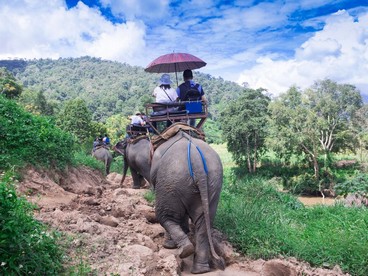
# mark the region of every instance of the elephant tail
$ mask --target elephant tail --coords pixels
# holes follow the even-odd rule
[[[128,167],[128,162],[126,157],[124,154],[123,163],[124,163],[123,168],[123,176],[121,180],[120,184],[121,186],[124,182],[127,172],[129,165]]]
[[[225,263],[224,259],[217,254],[215,250],[212,235],[211,227],[211,223],[209,211],[209,196],[208,185],[209,187],[208,178],[208,172],[206,163],[205,158],[202,152],[199,147],[195,145],[195,146],[200,156],[204,167],[203,172],[207,175],[203,177],[204,181],[198,185],[204,214],[206,230],[210,247],[210,251],[213,258],[213,262],[216,268],[223,270],[225,269]],[[192,142],[189,140],[188,149],[188,158],[190,170],[191,170],[190,157],[190,150]],[[194,177],[194,176],[191,172],[191,176]]]

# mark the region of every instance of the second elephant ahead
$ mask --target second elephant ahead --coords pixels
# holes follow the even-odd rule
[[[152,160],[151,173],[151,184],[155,187],[156,201],[156,218],[165,229],[175,244],[180,250],[180,257],[184,258],[194,253],[192,273],[204,273],[210,271],[209,263],[213,263],[216,268],[225,269],[225,262],[215,251],[211,232],[219,200],[223,178],[223,170],[221,161],[217,153],[204,141],[192,137],[180,130],[176,135],[158,147],[154,153]],[[188,228],[188,215],[195,227],[195,248],[187,236]]]
[[[110,172],[110,167],[113,160],[112,154],[110,153],[109,149],[106,148],[102,146],[99,147],[92,151],[92,156],[98,160],[102,161],[104,163],[105,167],[105,172],[107,176]]]
[[[123,177],[121,181],[121,185],[124,182],[128,168],[130,168],[133,180],[133,189],[139,189],[144,185],[147,180],[150,184],[150,170],[151,166],[150,155],[150,143],[147,138],[139,139],[135,141],[131,142],[126,138],[116,144],[113,148],[114,151],[122,155],[124,164],[123,171]]]

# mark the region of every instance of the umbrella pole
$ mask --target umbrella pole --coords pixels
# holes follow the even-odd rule
[[[178,83],[177,70],[177,65],[175,62],[175,72],[176,78],[177,86],[178,88]]]

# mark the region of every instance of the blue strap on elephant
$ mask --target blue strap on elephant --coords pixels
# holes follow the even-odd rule
[[[193,171],[191,161],[191,146],[192,142],[190,140],[188,143],[188,163],[189,171],[192,178],[193,176]],[[204,168],[206,175],[208,175],[208,170],[207,166],[206,161],[202,152],[198,146],[196,144],[195,146],[201,157]]]

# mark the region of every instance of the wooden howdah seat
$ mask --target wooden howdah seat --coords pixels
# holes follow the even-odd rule
[[[133,124],[129,124],[131,125],[127,125],[126,130],[127,134],[131,137],[134,137],[142,135],[147,135],[149,128],[149,126],[144,126]]]
[[[208,114],[206,102],[202,101],[188,101],[184,102],[158,103],[145,104],[147,117],[147,122],[154,132],[160,135],[160,131],[158,130],[157,123],[162,122],[169,122],[173,123],[178,122],[182,122],[187,123],[189,119],[197,119],[195,127],[196,129],[201,130],[202,126],[206,119]]]

